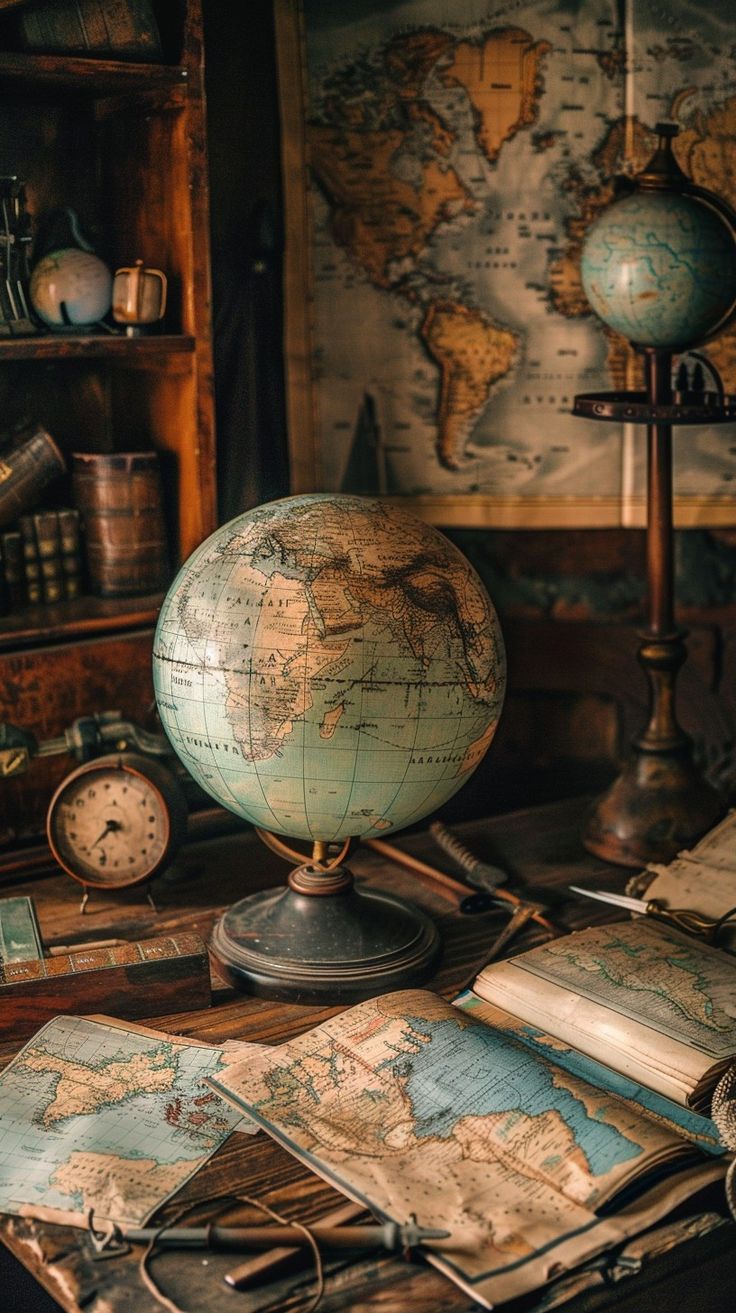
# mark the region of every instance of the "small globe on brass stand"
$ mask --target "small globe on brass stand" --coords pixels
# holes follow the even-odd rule
[[[592,809],[584,835],[584,846],[603,859],[630,867],[669,861],[705,833],[725,810],[725,801],[694,762],[691,740],[677,721],[676,676],[686,659],[685,632],[674,621],[672,426],[733,422],[736,417],[736,398],[716,392],[672,391],[673,357],[720,333],[736,310],[736,215],[716,196],[690,182],[675,160],[671,143],[678,130],[674,124],[657,124],[658,147],[646,168],[634,180],[630,194],[612,203],[587,234],[581,265],[584,289],[594,311],[610,327],[623,334],[644,356],[646,391],[577,395],[572,413],[597,420],[647,424],[647,548],[648,621],[638,654],[649,684],[649,718],[618,778]]]
[[[251,822],[266,845],[296,864],[285,887],[259,889],[258,868],[248,870],[244,845],[244,884],[254,889],[227,910],[215,927],[209,947],[219,969],[234,986],[266,997],[338,1004],[424,981],[432,971],[442,943],[432,918],[414,902],[354,877],[344,863],[351,843],[420,821],[455,793],[480,762],[494,735],[505,691],[505,658],[498,618],[483,585],[466,559],[440,532],[399,508],[371,498],[309,493],[257,507],[218,529],[185,563],[163,602],[154,641],[154,685],[161,719],[172,746],[190,773],[216,802]],[[276,836],[310,844],[306,856]]]

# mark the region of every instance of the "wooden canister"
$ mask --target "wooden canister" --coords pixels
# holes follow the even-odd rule
[[[112,454],[73,454],[73,482],[75,499],[84,527],[86,557],[91,588],[98,595],[111,597],[158,592],[169,583],[169,564],[163,508],[159,461],[156,452],[128,452]]]
[[[18,519],[20,515],[37,503],[39,497],[46,485],[65,471],[66,467],[62,454],[51,436],[42,428],[38,427],[34,431],[0,453],[0,527],[5,527]]]

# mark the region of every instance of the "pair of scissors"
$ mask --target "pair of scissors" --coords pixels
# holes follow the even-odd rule
[[[646,900],[622,894],[610,893],[599,890],[588,890],[570,884],[569,888],[572,892],[633,912],[650,916],[683,932],[703,939],[709,943],[713,943],[719,932],[725,925],[736,922],[736,906],[730,909],[718,918],[709,918],[692,909],[682,908],[669,908],[657,900]]]

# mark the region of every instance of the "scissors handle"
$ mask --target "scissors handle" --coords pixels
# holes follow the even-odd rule
[[[693,909],[681,908],[670,909],[653,899],[646,905],[646,913],[675,927],[686,933],[703,938],[708,942],[713,942],[721,928],[736,916],[736,907],[730,909],[719,918],[707,918]]]

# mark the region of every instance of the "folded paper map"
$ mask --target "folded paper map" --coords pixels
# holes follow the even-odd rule
[[[654,864],[631,878],[626,891],[635,896],[659,901],[669,908],[688,908],[714,920],[736,908],[736,810],[733,810],[692,849],[679,853],[676,859],[667,865]],[[717,944],[736,952],[736,925],[728,925],[718,933]]]
[[[96,1217],[141,1226],[168,1197],[184,1184],[236,1128],[252,1132],[258,1128],[248,1119],[243,1120],[206,1085],[204,1080],[257,1047],[232,1040],[219,1048],[105,1018],[57,1017],[31,1039],[0,1075],[0,1212],[40,1216],[70,1224],[86,1225],[86,1215],[92,1207]]]
[[[511,1025],[491,1025],[478,1010],[455,1007],[425,989],[396,992],[361,1003],[291,1042],[259,1052],[209,1079],[208,1084],[255,1118],[271,1135],[320,1175],[381,1216],[402,1223],[413,1212],[422,1225],[448,1228],[451,1237],[425,1247],[428,1258],[485,1307],[526,1293],[620,1245],[724,1173],[723,1163],[706,1157],[670,1118],[647,1112],[639,1102],[601,1088],[555,1062],[554,1041],[535,1046],[520,1042]]]

